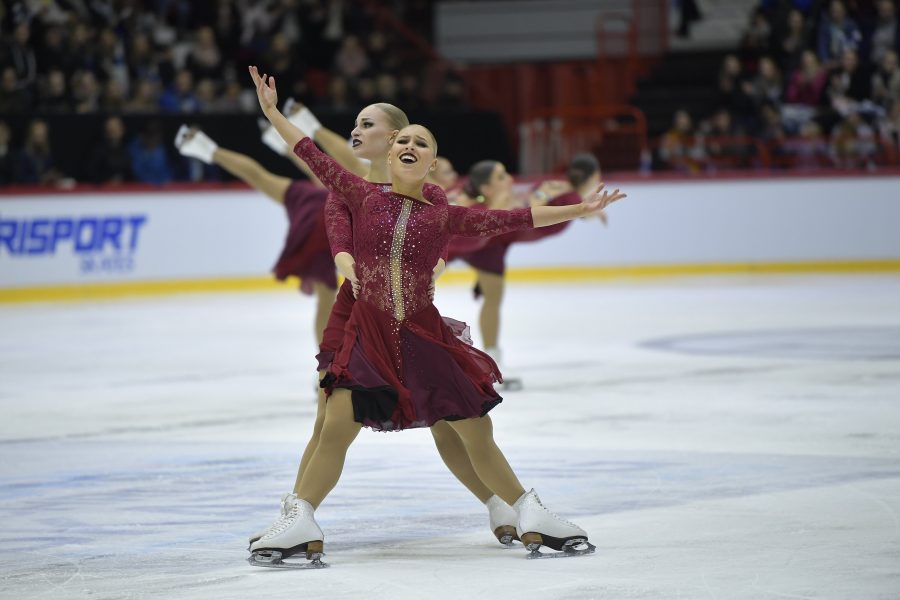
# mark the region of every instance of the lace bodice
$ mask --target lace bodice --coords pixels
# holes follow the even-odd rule
[[[348,204],[339,192],[329,192],[327,198],[324,209],[325,217],[326,232],[333,258],[342,251],[354,256],[352,218]],[[423,192],[426,199],[433,204],[442,191],[438,186],[431,184],[425,184]],[[391,191],[391,183],[378,183],[385,191]],[[442,257],[446,261],[447,259],[446,252]]]
[[[507,211],[475,210],[459,206],[448,206],[446,195],[437,185],[425,190],[430,204],[393,192],[383,184],[371,183],[345,170],[330,157],[320,151],[309,138],[303,138],[293,150],[332,192],[338,192],[349,210],[352,222],[352,242],[348,247],[345,225],[328,223],[329,230],[339,229],[337,241],[344,249],[351,248],[356,264],[356,274],[360,284],[359,298],[400,321],[430,305],[429,289],[434,268],[439,258],[446,257],[450,235],[475,236],[490,236],[533,227],[531,210],[526,208]],[[341,199],[333,198],[331,210],[325,213],[327,218],[343,219],[333,203]]]

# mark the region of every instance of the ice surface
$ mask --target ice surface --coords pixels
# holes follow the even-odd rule
[[[382,435],[364,431],[351,449],[343,479],[318,512],[332,569],[299,572],[250,568],[245,562],[247,536],[276,518],[280,495],[289,490],[314,415],[312,301],[288,290],[266,293],[184,296],[111,302],[0,307],[0,545],[0,598],[132,598],[570,598],[639,599],[710,598],[899,598],[900,586],[900,278],[894,276],[787,277],[756,276],[562,286],[510,285],[505,302],[502,344],[508,372],[522,376],[526,389],[512,394],[493,413],[497,439],[526,487],[536,487],[549,508],[587,529],[599,550],[591,557],[527,562],[524,549],[505,550],[491,538],[485,509],[446,472],[426,430]],[[477,324],[477,305],[463,287],[439,288],[437,305],[446,314]]]

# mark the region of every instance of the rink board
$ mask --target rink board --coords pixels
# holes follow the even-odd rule
[[[833,178],[630,183],[622,186],[630,197],[609,209],[610,224],[605,228],[596,219],[575,222],[564,234],[536,243],[514,245],[508,258],[511,274],[527,281],[628,275],[761,270],[769,272],[794,271],[900,270],[900,238],[895,231],[900,219],[900,176],[834,177]],[[116,294],[103,284],[138,284],[129,290],[161,293],[195,288],[238,289],[264,285],[281,247],[287,226],[283,209],[253,191],[188,191],[127,193],[0,196],[0,299],[60,294],[46,288],[93,288],[97,294]]]

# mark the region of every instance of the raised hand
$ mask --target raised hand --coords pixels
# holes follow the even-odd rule
[[[626,194],[622,193],[617,189],[611,192],[605,190],[605,184],[601,183],[595,191],[587,198],[583,204],[585,215],[592,215],[602,211],[610,204],[627,196]]]
[[[265,74],[260,75],[256,66],[249,66],[249,72],[255,86],[259,102],[262,109],[265,112],[276,107],[277,103],[277,94],[274,77],[270,77]]]

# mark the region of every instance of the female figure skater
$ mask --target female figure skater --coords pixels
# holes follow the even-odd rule
[[[436,143],[430,131],[416,124],[402,129],[392,145],[388,159],[392,181],[390,190],[352,175],[323,153],[278,111],[274,81],[250,68],[263,112],[285,140],[331,191],[339,190],[352,211],[358,295],[344,328],[344,335],[324,381],[330,393],[319,443],[284,514],[252,548],[251,562],[280,562],[282,557],[302,551],[316,563],[322,554],[324,536],[313,518],[314,511],[336,483],[341,473],[346,452],[363,425],[384,431],[426,426],[445,419],[462,440],[478,476],[517,512],[519,536],[533,553],[543,545],[572,554],[593,551],[583,530],[553,515],[542,505],[534,490],[526,493],[493,440],[491,421],[484,415],[501,400],[491,385],[501,378],[494,361],[459,338],[465,325],[440,316],[429,297],[434,265],[446,250],[450,235],[494,235],[513,230],[552,225],[597,212],[625,194],[604,192],[601,185],[590,202],[574,206],[526,208],[508,211],[476,211],[460,206],[449,206],[442,191],[426,198],[424,182],[429,169],[435,168]]]
[[[483,296],[479,324],[485,350],[503,369],[502,354],[499,345],[500,321],[500,311],[505,289],[506,256],[513,243],[536,241],[563,232],[570,222],[565,222],[554,226],[516,232],[485,239],[454,238],[450,243],[448,260],[462,259],[475,269],[477,274],[475,296]],[[501,162],[486,160],[475,164],[469,171],[468,178],[457,201],[461,205],[488,209],[508,209],[516,205],[513,193],[513,180]],[[571,175],[574,171],[570,168],[569,186],[565,182],[547,181],[532,192],[529,201],[531,206],[563,206],[581,203],[599,184],[599,165],[591,175],[596,174],[596,183],[590,188],[584,187],[582,179],[576,179],[583,193],[571,189],[577,186]],[[509,390],[521,389],[522,383],[518,377],[506,376],[502,389]],[[598,216],[605,221],[605,215],[601,212]],[[580,165],[576,170],[581,173]]]
[[[341,136],[321,125],[308,109],[298,106],[293,111],[288,100],[285,106],[289,121],[303,131],[313,131],[315,140],[344,167],[375,182],[389,181],[387,158],[391,137],[409,122],[401,110],[390,104],[377,104],[367,107],[359,114],[352,136],[352,150]],[[309,220],[299,222],[291,215],[292,226],[283,258],[292,246],[300,246],[301,237],[291,238],[295,231],[306,231],[305,225],[315,221],[315,228],[309,233],[310,241],[302,248],[316,247],[316,267],[321,263],[321,239],[325,236],[322,224],[326,212],[330,215],[326,222],[332,252],[327,254],[332,279],[336,262],[346,279],[335,302],[333,292],[330,297],[333,305],[327,321],[324,331],[317,327],[321,342],[319,355],[321,378],[330,364],[335,350],[341,344],[345,323],[349,317],[354,300],[353,285],[357,282],[353,258],[353,239],[349,209],[344,202],[330,194],[321,212],[313,214],[307,210],[303,214]],[[441,458],[454,476],[487,507],[490,529],[501,543],[508,546],[517,538],[515,530],[516,513],[480,480],[473,467],[461,439],[445,421],[439,421],[430,428]],[[203,133],[184,130],[175,141],[180,151],[184,154],[215,163],[276,199],[288,181],[266,171],[252,159],[220,148]],[[325,396],[323,390],[320,395],[312,434],[300,461],[294,487],[298,487],[307,464],[318,443],[325,417]],[[263,142],[282,156],[288,147],[275,130],[271,128],[263,133]],[[318,184],[317,179],[292,151],[286,155]],[[268,532],[268,528],[249,536],[251,544]],[[282,500],[282,514],[286,509],[288,500],[294,495],[286,493]],[[440,259],[435,269],[435,276],[443,269],[445,262]],[[322,209],[322,203],[317,200],[315,206]],[[308,201],[301,205],[309,207],[313,204]]]
[[[182,155],[198,159],[208,164],[216,164],[285,208],[290,223],[282,251],[273,269],[276,278],[281,281],[292,275],[300,278],[300,290],[306,294],[315,294],[317,301],[314,331],[317,343],[322,337],[329,314],[333,305],[337,288],[337,278],[325,231],[324,206],[328,192],[301,160],[296,160],[297,166],[308,175],[309,181],[295,180],[271,173],[249,156],[220,147],[201,130],[182,125],[175,138],[175,146]]]

